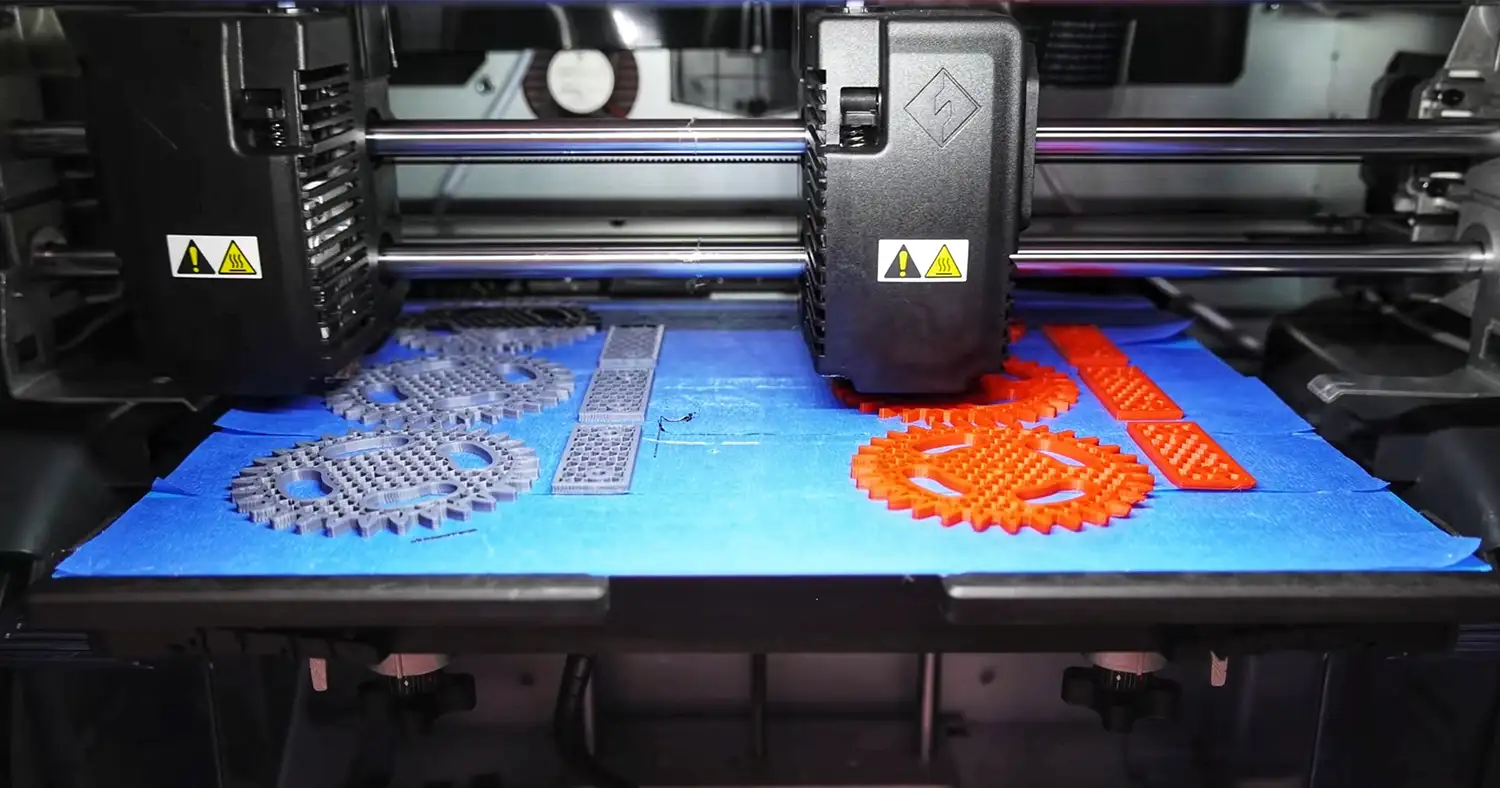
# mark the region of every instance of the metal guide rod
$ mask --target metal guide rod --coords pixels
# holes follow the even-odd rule
[[[1364,156],[1500,156],[1500,125],[1483,121],[1430,121],[1378,122],[1362,120],[1114,120],[1108,121],[1062,121],[1038,127],[1036,157],[1049,161],[1102,160],[1282,159],[1308,161],[1342,160]],[[784,120],[580,121],[389,121],[368,129],[366,139],[371,155],[395,159],[566,160],[573,158],[789,158],[802,154],[809,137],[800,122]]]
[[[367,149],[373,157],[404,159],[474,160],[612,158],[796,158],[806,147],[806,130],[796,121],[688,120],[570,121],[392,121],[369,128],[366,133]]]
[[[1490,259],[1480,246],[1468,244],[1241,244],[1220,246],[1136,243],[1128,246],[1076,243],[1027,246],[1013,256],[1019,275],[1069,277],[1147,277],[1300,276],[1368,273],[1391,275],[1476,275]],[[454,244],[433,246],[396,245],[379,252],[379,264],[394,276],[410,279],[472,278],[790,278],[799,275],[806,263],[806,251],[795,243],[723,246],[699,244],[646,247],[599,245],[500,246],[477,248]]]
[[[1254,159],[1337,161],[1366,156],[1419,157],[1475,157],[1500,155],[1500,125],[1490,121],[1444,120],[1382,122],[1365,120],[1140,120],[1058,120],[1037,128],[1036,157],[1047,161]],[[793,159],[804,151],[809,135],[796,120],[579,120],[565,121],[414,120],[381,122],[366,129],[365,138],[370,155],[398,160],[477,161],[569,161],[599,159]],[[28,123],[12,125],[7,134],[12,150],[25,156],[85,154],[86,140],[82,125],[63,123]]]
[[[626,277],[659,278],[790,278],[799,275],[806,262],[806,251],[797,244],[712,246],[693,244],[628,247],[613,245],[572,245],[468,247],[454,244],[430,246],[398,245],[381,250],[378,263],[395,276],[412,279],[453,278],[608,278]]]
[[[1410,157],[1475,157],[1500,155],[1500,125],[1483,121],[1432,122],[1428,121],[1383,122],[1347,120],[1150,120],[1060,121],[1037,128],[1036,157],[1050,161],[1244,159],[1272,159],[1302,161],[1336,161],[1371,156]]]
[[[1301,276],[1367,274],[1392,275],[1477,275],[1493,258],[1475,244],[1236,243],[1223,245],[1103,241],[1028,243],[1012,257],[1020,276],[1193,278],[1239,276]],[[410,279],[476,278],[722,278],[726,279],[789,278],[799,276],[808,261],[804,247],[793,243],[726,244],[687,243],[634,246],[621,243],[475,246],[455,243],[420,246],[399,244],[380,250],[378,263],[395,277]],[[30,270],[37,274],[62,277],[105,276],[118,271],[120,262],[104,250],[50,248],[36,252]]]

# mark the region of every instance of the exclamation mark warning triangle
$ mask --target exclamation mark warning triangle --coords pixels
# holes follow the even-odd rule
[[[963,273],[946,244],[944,244],[927,270],[925,276],[929,278],[961,278]]]
[[[212,264],[207,261],[195,241],[189,241],[180,261],[177,270],[177,275],[212,275],[216,273]]]
[[[906,246],[902,245],[884,274],[883,279],[915,279],[922,278],[922,274],[913,260]]]

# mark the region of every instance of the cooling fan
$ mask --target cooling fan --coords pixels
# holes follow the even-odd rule
[[[606,52],[584,49],[536,52],[523,83],[523,94],[532,112],[540,119],[586,118],[626,118],[634,105],[639,87],[639,74],[634,56],[628,51]]]

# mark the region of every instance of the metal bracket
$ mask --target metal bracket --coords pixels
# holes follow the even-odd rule
[[[1491,256],[1476,282],[1462,284],[1459,289],[1473,294],[1469,356],[1466,367],[1442,376],[1393,376],[1341,372],[1319,375],[1308,382],[1308,390],[1326,404],[1350,397],[1386,400],[1392,414],[1435,401],[1458,401],[1500,397],[1500,273],[1493,256],[1500,248],[1500,161],[1490,160],[1477,163],[1464,174],[1457,235],[1461,242],[1479,243]],[[1421,118],[1469,117],[1477,113],[1473,110],[1446,106],[1440,94],[1450,89],[1491,95],[1500,76],[1495,65],[1500,61],[1500,7],[1479,5],[1470,9],[1442,71],[1426,88],[1418,113]],[[1488,101],[1466,103],[1484,108]]]

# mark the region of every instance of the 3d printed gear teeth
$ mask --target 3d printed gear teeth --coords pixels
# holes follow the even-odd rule
[[[1070,432],[1052,433],[1041,426],[1035,429],[940,426],[931,428],[915,427],[874,439],[853,457],[851,472],[857,486],[893,510],[909,510],[916,520],[936,516],[945,527],[967,521],[976,532],[996,527],[1013,534],[1026,527],[1046,534],[1056,527],[1077,531],[1088,525],[1105,526],[1112,518],[1123,517],[1150,493],[1155,481],[1148,468],[1113,446],[1101,445],[1097,438],[1079,438]],[[935,492],[912,480],[925,477],[951,490],[952,495]],[[1038,501],[1071,489],[1080,494],[1066,500]],[[1058,459],[1065,456],[1076,466]]]
[[[567,345],[591,337],[597,330],[591,326],[561,328],[543,327],[461,329],[452,333],[420,329],[399,329],[393,334],[398,344],[425,352],[440,355],[487,354],[500,355],[511,355]]]
[[[401,535],[415,527],[438,529],[445,520],[465,521],[475,512],[488,512],[528,490],[540,474],[536,454],[516,439],[482,430],[381,430],[302,442],[253,461],[231,482],[229,496],[236,509],[258,524],[302,534],[319,533],[334,536],[353,531],[366,537],[387,529]],[[295,490],[296,485],[309,485],[309,490]]]
[[[575,382],[572,373],[560,364],[529,357],[452,356],[436,359],[419,359],[364,368],[345,384],[327,396],[327,405],[336,415],[369,426],[425,428],[486,425],[540,411],[571,397]]]
[[[1054,417],[1072,407],[1079,399],[1079,389],[1067,375],[1044,365],[1017,359],[1005,361],[1004,374],[985,375],[980,381],[978,391],[964,397],[937,399],[921,397],[870,396],[858,393],[845,381],[834,382],[834,394],[843,404],[883,418],[900,418],[907,423],[923,421],[933,425],[947,423],[986,426],[1032,422]]]

